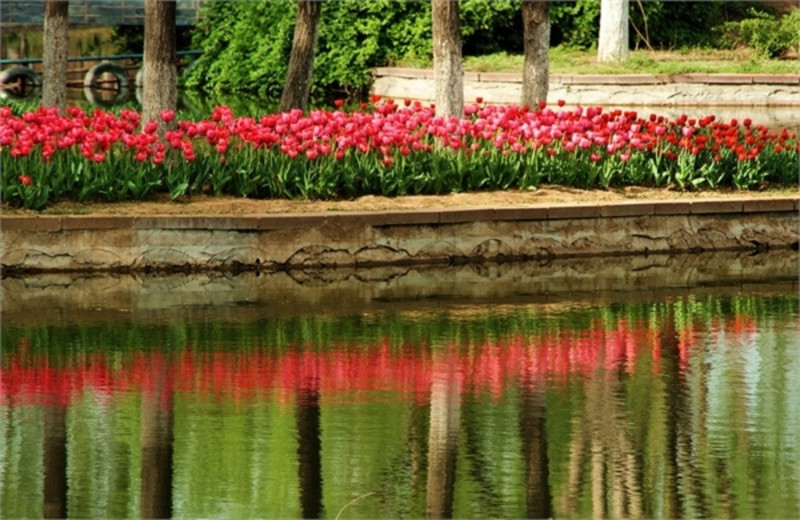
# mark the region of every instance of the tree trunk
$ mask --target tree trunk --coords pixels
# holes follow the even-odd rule
[[[627,60],[629,49],[628,21],[629,17],[629,0],[601,0],[600,27],[598,45],[598,62],[621,62]]]
[[[524,0],[522,4],[523,29],[524,33],[524,55],[522,93],[521,102],[523,106],[536,106],[539,101],[546,101],[549,87],[549,50],[551,26],[550,22],[548,1],[540,1]]]
[[[279,109],[281,111],[287,111],[296,108],[307,110],[309,102],[318,30],[321,13],[321,0],[298,0],[296,23],[294,30],[293,42],[286,80],[282,94]]]
[[[452,116],[462,117],[464,101],[462,55],[460,31],[460,13],[459,0],[432,0],[432,20],[435,99],[435,107],[436,115],[446,117]]]
[[[43,79],[42,106],[56,107],[62,112],[66,109],[67,99],[68,31],[68,0],[47,0],[45,4],[43,44],[44,49],[43,56]]]
[[[160,113],[165,110],[177,110],[177,74],[176,51],[176,0],[145,0],[145,7],[143,93],[142,101],[143,109],[143,123],[155,121],[162,125],[162,130],[166,126],[160,117]]]

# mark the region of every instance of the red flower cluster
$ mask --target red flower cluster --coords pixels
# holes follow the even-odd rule
[[[736,120],[726,123],[717,122],[713,116],[696,119],[682,116],[673,122],[654,114],[641,119],[635,111],[605,111],[598,107],[553,110],[543,105],[536,111],[526,107],[483,105],[480,101],[466,107],[467,118],[437,118],[432,107],[408,100],[402,107],[388,99],[364,111],[353,112],[314,110],[307,114],[299,110],[263,116],[257,121],[251,117],[235,117],[228,107],[217,107],[207,121],[178,121],[178,129],[167,134],[165,143],[158,141],[155,121],[140,128],[141,115],[130,110],[121,110],[119,117],[99,110],[87,114],[78,108],[71,107],[67,116],[60,116],[56,110],[44,108],[14,117],[8,107],[0,108],[0,146],[14,157],[28,156],[37,148],[46,162],[56,151],[77,147],[86,158],[103,163],[112,146],[117,143],[140,161],[149,160],[162,163],[167,146],[182,150],[187,160],[194,160],[196,145],[208,143],[220,154],[225,154],[234,140],[238,148],[275,149],[291,157],[303,155],[311,159],[331,155],[341,159],[349,149],[364,153],[378,150],[385,159],[397,149],[405,156],[411,151],[430,150],[433,139],[452,149],[468,153],[489,144],[498,149],[520,153],[542,147],[552,154],[560,149],[570,152],[591,149],[595,161],[605,156],[663,149],[675,157],[683,149],[695,155],[707,149],[717,154],[724,148],[734,151],[740,160],[753,160],[767,145],[776,150],[800,150],[797,136],[785,130],[773,131],[763,126],[753,126],[750,120],[740,126]],[[171,122],[176,118],[172,110],[160,113],[162,121]]]
[[[99,196],[141,197],[166,188],[174,198],[210,185],[215,193],[245,196],[331,197],[376,194],[437,193],[481,189],[535,188],[540,182],[586,187],[632,184],[754,188],[765,182],[795,182],[800,158],[800,142],[794,133],[736,121],[721,123],[713,115],[697,119],[682,116],[675,121],[653,114],[644,119],[634,111],[605,111],[599,107],[556,108],[485,105],[482,101],[466,106],[464,118],[437,117],[434,108],[409,99],[400,104],[375,97],[359,111],[346,111],[338,101],[334,110],[291,111],[255,117],[236,117],[228,107],[216,107],[207,120],[177,120],[174,111],[162,111],[159,119],[172,129],[161,135],[156,120],[142,124],[141,114],[125,109],[118,116],[95,109],[90,115],[73,106],[65,116],[48,107],[15,116],[8,107],[0,108],[0,166],[13,175],[2,176],[2,184],[15,202],[37,208],[47,203],[46,197],[86,199]],[[41,191],[45,200],[25,198],[15,189],[21,171],[46,181],[51,189]]]

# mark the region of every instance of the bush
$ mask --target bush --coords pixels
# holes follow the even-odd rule
[[[403,62],[430,63],[432,54],[430,4],[426,1],[370,0],[338,0],[323,2],[311,97],[315,104],[328,103],[333,97],[360,98],[371,86],[371,68]],[[254,92],[270,101],[280,98],[290,55],[297,0],[276,0],[241,2],[207,0],[203,5],[202,22],[195,28],[194,47],[204,53],[185,74],[185,86],[215,93]],[[721,20],[739,19],[747,12],[744,6],[719,0],[708,2],[655,2],[631,0],[632,46],[647,45],[654,48],[704,46],[714,44],[711,28]],[[463,53],[468,56],[502,53],[519,54],[523,51],[521,9],[521,0],[461,0],[461,22]],[[599,0],[577,0],[573,2],[554,2],[551,6],[551,45],[586,49],[596,45],[600,7]],[[788,31],[790,21],[799,19],[794,14],[784,19]]]
[[[426,56],[431,53],[430,14],[427,4],[419,2],[398,2],[390,0],[342,0],[323,3],[311,97],[317,99],[326,94],[339,97],[356,96],[367,89],[371,81],[371,68],[418,56]],[[204,23],[196,28],[195,46],[204,52],[186,77],[186,86],[217,92],[256,92],[268,98],[280,98],[290,55],[296,9],[296,0],[275,0],[266,2],[241,2],[209,1],[204,4]]]
[[[789,50],[793,49],[797,52],[800,47],[800,10],[795,10],[781,18],[777,18],[765,12],[751,11],[751,17],[737,22],[727,22],[717,27],[716,32],[720,34],[723,44],[731,48],[746,46],[753,48],[761,57],[774,58],[785,55]]]

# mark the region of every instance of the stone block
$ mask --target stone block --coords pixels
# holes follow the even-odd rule
[[[574,205],[554,206],[548,207],[548,220],[577,219],[596,218],[600,216],[600,206],[588,204],[586,205]]]
[[[16,231],[39,232],[57,232],[61,230],[62,222],[62,217],[52,216],[27,216],[21,215],[19,216],[4,216],[0,218],[0,229],[4,232]]]
[[[692,201],[691,214],[696,215],[716,214],[735,213],[742,213],[743,201],[741,200],[702,200],[698,201]]]
[[[634,216],[653,215],[655,212],[655,203],[651,202],[624,202],[622,203],[617,203],[601,205],[599,207],[601,217],[625,217]]]
[[[775,212],[796,211],[796,206],[800,199],[798,198],[789,198],[771,199],[754,199],[744,200],[742,203],[742,210],[744,213],[763,212]]]

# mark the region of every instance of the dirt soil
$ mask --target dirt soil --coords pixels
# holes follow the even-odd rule
[[[791,189],[746,192],[740,191],[710,191],[690,192],[632,187],[616,190],[583,190],[554,186],[543,186],[533,191],[508,191],[452,194],[436,196],[407,196],[390,198],[374,196],[366,196],[351,200],[319,201],[289,200],[262,200],[226,197],[195,196],[172,201],[167,197],[151,201],[139,202],[101,203],[81,204],[69,202],[63,202],[52,205],[42,212],[1,207],[2,213],[8,215],[34,215],[39,214],[62,215],[125,215],[144,216],[167,215],[251,215],[255,214],[403,210],[470,207],[545,206],[564,204],[590,204],[653,200],[678,200],[740,198],[761,198],[795,196],[800,195],[800,187]]]

